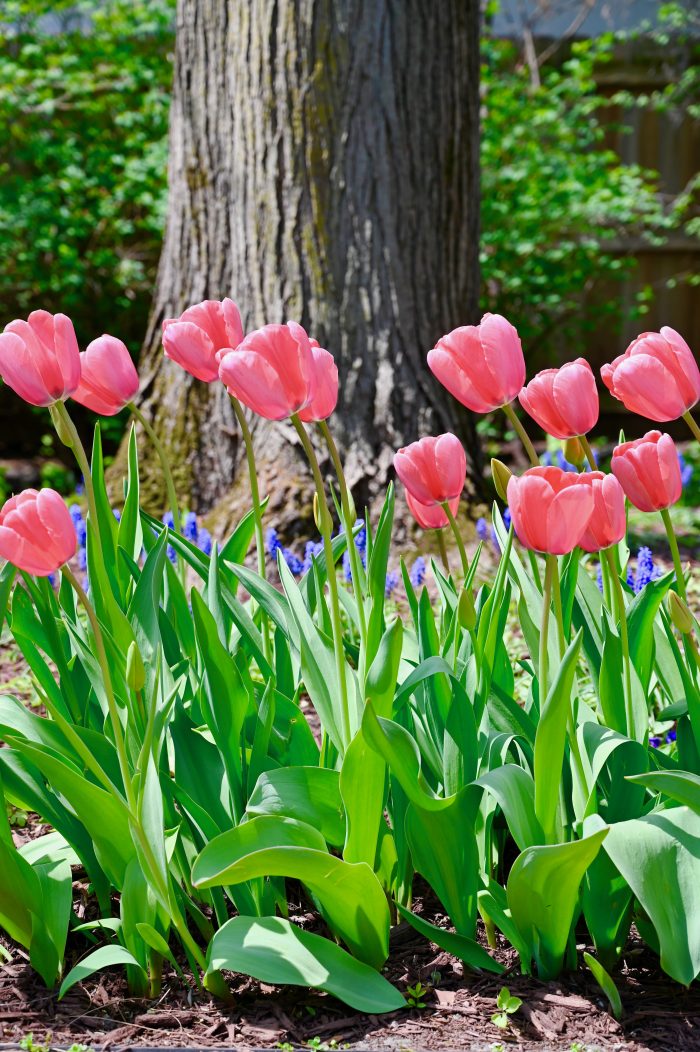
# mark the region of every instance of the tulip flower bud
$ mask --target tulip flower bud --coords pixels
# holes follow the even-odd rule
[[[687,605],[684,601],[676,592],[669,591],[667,601],[669,614],[674,625],[682,634],[688,634],[692,633],[694,626],[694,619]]]
[[[462,628],[471,631],[475,628],[477,619],[474,601],[471,589],[467,588],[463,588],[460,594],[458,602],[458,621]]]
[[[566,440],[564,447],[564,455],[567,461],[580,468],[585,460],[585,454],[581,443],[577,436]]]
[[[126,678],[127,684],[131,690],[138,692],[144,688],[146,680],[146,674],[142,659],[136,642],[132,641],[127,652],[126,673]]]
[[[508,483],[512,475],[511,471],[498,459],[492,457],[491,466],[492,476],[495,488],[498,495],[503,501],[507,502],[507,489]]]
[[[72,448],[73,444],[73,438],[70,433],[63,418],[58,410],[52,404],[49,408],[50,417],[60,441],[68,448]]]
[[[325,509],[321,507],[318,497],[318,493],[314,492],[313,501],[313,514],[315,523],[317,528],[320,533],[323,533],[324,527]]]

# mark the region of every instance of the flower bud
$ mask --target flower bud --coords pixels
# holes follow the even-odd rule
[[[317,528],[320,533],[323,533],[324,529],[324,517],[323,513],[325,509],[321,508],[318,497],[318,493],[314,491],[313,500],[313,514],[315,523]]]
[[[127,652],[126,673],[126,678],[127,684],[131,690],[138,692],[144,688],[146,680],[146,674],[142,659],[136,642],[132,641]]]
[[[578,437],[573,437],[566,440],[564,444],[564,456],[568,462],[580,468],[583,464],[585,460],[585,453],[582,445]]]
[[[504,502],[507,502],[507,487],[512,474],[505,464],[496,458],[492,458],[491,465],[492,476],[495,488],[498,495]]]
[[[694,619],[686,603],[676,592],[669,591],[667,601],[669,614],[674,625],[682,634],[689,634],[693,631],[694,625]]]
[[[476,610],[472,593],[470,588],[462,588],[458,602],[458,621],[462,628],[471,631],[475,628],[477,619]]]

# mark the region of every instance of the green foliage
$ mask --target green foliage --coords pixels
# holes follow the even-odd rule
[[[499,992],[497,998],[497,1012],[491,1016],[491,1022],[501,1029],[507,1029],[509,1022],[509,1017],[517,1012],[522,1004],[522,1000],[517,997],[511,995],[508,987],[502,987]]]
[[[142,339],[164,219],[166,180],[166,144],[174,6],[174,0],[81,0],[77,3],[27,0],[4,4],[0,40],[0,121],[4,131],[0,148],[0,239],[13,250],[4,253],[0,268],[0,312],[4,318],[40,307],[66,312],[74,319],[82,343],[112,328],[136,349]]]
[[[658,244],[673,230],[698,233],[690,221],[693,187],[668,206],[659,190],[657,173],[624,163],[606,143],[617,126],[611,115],[610,102],[596,86],[596,72],[612,61],[620,39],[608,34],[596,39],[573,43],[570,57],[559,66],[549,64],[540,69],[541,84],[533,85],[528,65],[518,62],[514,44],[486,37],[482,43],[482,65],[484,117],[482,127],[482,307],[514,319],[533,363],[548,364],[557,346],[565,344],[568,359],[584,351],[587,331],[606,317],[612,325],[619,322],[623,308],[615,283],[629,275],[635,265],[634,254],[615,247],[630,237]],[[661,99],[628,95],[615,100],[624,105],[661,108]],[[688,104],[685,90],[675,87],[664,94],[665,103]],[[635,309],[643,314],[649,292],[643,292]],[[686,75],[696,84],[697,70]]]

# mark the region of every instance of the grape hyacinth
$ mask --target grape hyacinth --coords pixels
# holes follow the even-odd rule
[[[414,562],[409,575],[411,583],[416,589],[423,585],[425,578],[427,569],[425,559],[420,555]]]

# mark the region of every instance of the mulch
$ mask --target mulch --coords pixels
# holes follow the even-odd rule
[[[602,992],[585,968],[547,984],[519,974],[516,954],[503,943],[494,953],[510,972],[501,977],[472,973],[454,958],[423,939],[404,922],[392,930],[390,958],[384,974],[404,992],[419,981],[428,988],[424,1007],[374,1017],[354,1012],[330,996],[298,988],[276,988],[230,972],[231,1004],[221,1004],[166,970],[161,995],[153,1001],[129,997],[123,969],[100,973],[70,991],[61,1003],[32,972],[25,953],[1,938],[13,961],[0,969],[0,1044],[13,1045],[31,1032],[35,1043],[66,1049],[75,1043],[107,1050],[140,1047],[260,1049],[284,1046],[328,1048],[399,1049],[487,1049],[571,1050],[612,1049],[627,1052],[665,1052],[700,1049],[700,984],[683,989],[659,972],[658,961],[637,939],[630,942],[623,965],[615,976],[625,1012],[619,1024],[610,1014]],[[505,985],[524,1002],[504,1031],[491,1022],[499,990]],[[425,885],[413,908],[438,924],[449,923]],[[73,935],[67,967],[72,966],[89,948]],[[298,912],[291,918],[305,926],[316,924],[311,913]]]

